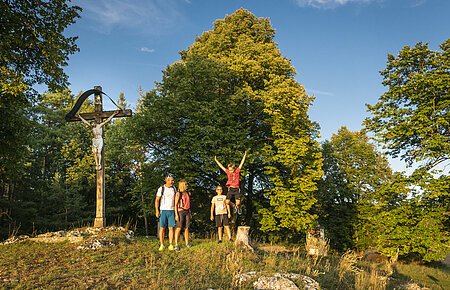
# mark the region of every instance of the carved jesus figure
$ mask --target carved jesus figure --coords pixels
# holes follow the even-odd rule
[[[90,123],[82,117],[81,116],[81,115],[77,113],[76,116],[84,123],[91,128],[92,128],[93,133],[92,146],[92,150],[94,154],[94,157],[96,165],[96,169],[99,170],[102,168],[102,161],[103,139],[103,126],[110,121],[113,117],[117,115],[120,111],[115,111],[114,113],[103,122],[101,123],[95,123],[97,122],[93,121]]]

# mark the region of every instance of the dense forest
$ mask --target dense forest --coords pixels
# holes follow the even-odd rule
[[[225,183],[225,176],[214,162],[214,155],[226,162],[238,163],[245,151],[250,150],[243,171],[244,212],[238,221],[251,226],[255,235],[264,240],[294,242],[303,241],[306,231],[319,226],[323,227],[332,247],[337,250],[376,248],[384,254],[430,261],[442,259],[449,250],[450,206],[450,181],[448,167],[450,147],[450,39],[442,42],[440,51],[431,51],[424,42],[387,56],[386,68],[381,73],[386,91],[375,104],[367,106],[370,114],[361,131],[353,132],[342,126],[328,141],[318,142],[320,125],[309,119],[308,111],[314,100],[295,79],[296,71],[288,59],[283,56],[274,41],[275,32],[268,19],[257,17],[244,8],[214,23],[214,27],[194,40],[191,46],[180,52],[180,60],[167,66],[152,91],[142,92],[132,118],[117,119],[105,127],[106,215],[108,224],[127,224],[145,235],[155,229],[154,202],[156,191],[166,173],[188,180],[192,192],[193,232],[205,236],[213,230],[209,217],[210,201],[216,185]],[[2,1],[0,7],[3,12],[0,29],[0,110],[0,239],[23,232],[28,234],[90,225],[95,217],[95,163],[91,148],[92,132],[79,122],[68,123],[64,119],[80,94],[70,90],[64,68],[70,55],[77,52],[76,38],[65,37],[62,31],[77,20],[81,8],[68,5],[65,0],[47,1]],[[388,156],[398,157],[414,167],[412,175],[395,172],[389,167]],[[124,95],[115,96],[119,109],[129,108]],[[41,95],[32,88],[37,84],[47,85],[48,91]],[[80,111],[93,112],[94,104],[87,100]]]

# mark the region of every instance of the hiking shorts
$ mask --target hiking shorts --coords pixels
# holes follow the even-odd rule
[[[226,199],[229,200],[234,196],[236,201],[241,199],[241,196],[240,189],[238,188],[229,187],[227,192]]]
[[[178,211],[178,220],[176,223],[176,228],[182,228],[189,229],[190,221],[191,214],[189,210],[182,210]]]
[[[217,214],[219,215],[215,215],[215,219],[216,227],[228,226],[229,224],[228,215],[226,214]]]
[[[159,221],[160,223],[160,227],[164,227],[162,228],[169,227],[175,227],[175,221],[174,210],[161,210],[160,215]]]

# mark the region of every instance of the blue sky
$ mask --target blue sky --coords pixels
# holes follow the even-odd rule
[[[450,1],[444,0],[245,0],[73,0],[72,3],[83,8],[80,19],[66,31],[66,35],[79,37],[77,43],[81,51],[71,56],[66,72],[69,76],[70,88],[74,94],[93,88],[96,84],[102,86],[104,91],[115,100],[121,91],[133,109],[139,96],[139,87],[145,91],[153,89],[155,81],[159,81],[166,66],[179,60],[179,51],[186,49],[205,31],[212,30],[214,21],[223,18],[242,7],[250,11],[258,17],[269,18],[276,32],[275,39],[282,54],[289,59],[297,71],[296,80],[304,86],[309,94],[317,97],[310,110],[310,118],[320,124],[322,140],[328,139],[342,126],[346,126],[351,130],[360,130],[362,121],[368,116],[365,104],[375,104],[386,88],[382,86],[379,71],[385,68],[388,53],[395,54],[404,46],[413,46],[418,42],[429,43],[430,49],[439,50],[439,45],[450,37]],[[393,161],[393,169],[402,170],[403,164]],[[105,109],[114,109],[114,105],[105,100]]]

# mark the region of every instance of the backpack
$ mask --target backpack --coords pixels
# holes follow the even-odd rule
[[[161,198],[163,197],[165,188],[165,184],[164,184],[160,186],[161,190]],[[173,188],[175,193],[177,192],[177,188],[176,190],[175,186],[172,185],[170,188]]]
[[[161,196],[160,198],[162,199],[164,195],[164,192],[165,188],[164,184],[160,186],[161,190]],[[176,187],[172,185],[170,188],[174,188],[173,189],[176,195],[177,190]],[[158,205],[161,206],[161,205],[162,204]]]

